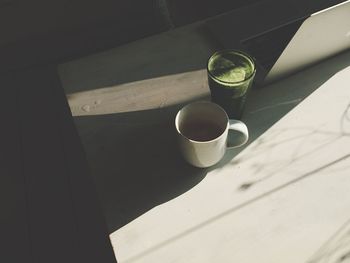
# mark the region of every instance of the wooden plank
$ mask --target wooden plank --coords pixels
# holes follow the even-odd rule
[[[182,73],[178,74],[124,84],[118,85],[111,87],[88,91],[81,92],[68,95],[69,102],[73,116],[85,116],[137,111],[166,108],[170,106],[181,104],[197,99],[209,98],[209,89],[207,85],[207,76],[205,70],[198,70],[198,71]]]
[[[54,91],[54,95],[57,99],[58,105],[57,110],[58,121],[63,139],[63,146],[65,154],[65,161],[67,165],[70,179],[73,201],[79,236],[79,246],[81,251],[84,251],[84,262],[101,262],[105,263],[110,262],[116,262],[111,243],[109,239],[105,220],[101,209],[94,182],[89,171],[85,153],[75,126],[72,117],[64,92],[56,73],[54,77],[57,85]]]
[[[216,50],[214,41],[208,41],[203,31],[202,23],[198,23],[141,40],[97,54],[59,65],[59,70],[63,85],[68,96],[73,116],[90,115],[96,115],[163,108],[184,103],[196,99],[208,97],[209,91],[205,67],[208,57]]]
[[[25,185],[25,179],[22,173],[21,144],[21,140],[19,123],[17,90],[13,82],[13,74],[0,74],[0,87],[3,100],[0,104],[0,114],[2,122],[0,130],[0,227],[0,262],[33,262],[31,255],[31,248],[28,222],[27,217],[27,207]]]

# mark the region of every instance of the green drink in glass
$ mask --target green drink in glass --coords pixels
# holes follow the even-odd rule
[[[214,53],[209,59],[207,67],[209,89],[210,87],[212,101],[224,108],[230,118],[237,119],[241,119],[247,95],[253,82],[256,71],[254,60],[248,55],[240,51],[230,50],[225,50]]]

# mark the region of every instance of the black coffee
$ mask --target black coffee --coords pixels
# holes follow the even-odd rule
[[[187,123],[183,126],[181,131],[184,136],[192,140],[197,141],[209,141],[214,139],[218,137],[223,133],[223,129],[218,125],[214,123],[206,121],[192,121],[194,122],[189,122]]]

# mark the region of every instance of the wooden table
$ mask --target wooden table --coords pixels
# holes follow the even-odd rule
[[[248,125],[251,137],[245,148],[229,151],[219,165],[208,169],[196,169],[184,163],[176,149],[176,145],[173,121],[177,110],[189,101],[209,98],[205,69],[206,59],[218,46],[207,35],[201,24],[195,24],[102,53],[61,65],[60,73],[79,132],[85,147],[103,206],[116,256],[120,263],[151,262],[197,262],[265,262],[302,263],[344,262],[349,259],[350,203],[350,111],[350,52],[342,54],[262,89],[254,89],[250,95],[243,119]]]

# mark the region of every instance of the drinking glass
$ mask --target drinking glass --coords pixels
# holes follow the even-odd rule
[[[254,60],[251,56],[241,51],[233,50],[223,50],[215,53],[210,57],[207,64],[208,82],[211,93],[212,101],[220,105],[227,113],[230,118],[237,119],[241,119],[248,92],[252,85],[256,71]]]

